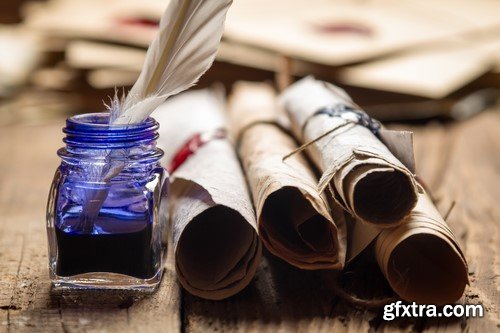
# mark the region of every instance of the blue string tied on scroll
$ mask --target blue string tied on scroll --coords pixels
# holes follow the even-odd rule
[[[304,150],[312,144],[318,141],[333,132],[348,125],[353,124],[361,125],[371,131],[376,137],[380,139],[380,135],[381,123],[375,119],[370,117],[367,113],[358,108],[345,104],[335,104],[337,105],[323,107],[318,110],[309,116],[304,123],[302,130],[303,133],[310,120],[317,115],[327,115],[331,117],[338,117],[347,121],[335,127],[316,138],[302,145],[282,158],[282,162],[288,158]]]
[[[338,105],[324,107],[315,112],[309,119],[317,115],[325,114],[331,117],[339,117],[348,121],[349,122],[356,123],[369,129],[375,136],[379,137],[379,132],[381,128],[381,123],[373,118],[372,118],[365,112],[348,105],[344,104],[336,104]]]

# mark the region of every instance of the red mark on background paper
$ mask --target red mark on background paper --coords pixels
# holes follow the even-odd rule
[[[168,168],[169,173],[171,174],[177,169],[192,155],[201,147],[205,144],[215,139],[221,139],[226,137],[226,131],[223,129],[218,129],[213,131],[202,133],[198,133],[194,135],[184,143],[184,144],[175,154]]]
[[[148,27],[152,28],[156,28],[159,26],[159,22],[157,20],[153,20],[148,18],[136,17],[125,17],[127,18],[122,18],[118,19],[118,22],[123,25],[134,26]]]
[[[371,37],[373,34],[373,29],[366,25],[356,22],[335,22],[331,23],[327,23],[319,24],[314,25],[315,29],[319,32],[326,34],[346,35],[347,34],[357,35],[365,37]]]

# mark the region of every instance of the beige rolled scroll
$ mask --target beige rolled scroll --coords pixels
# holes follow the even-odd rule
[[[355,222],[350,234],[349,259],[353,258],[371,243],[375,238],[374,247],[374,253],[382,272],[395,292],[404,300],[424,304],[433,304],[440,305],[453,303],[461,297],[468,282],[468,270],[466,260],[454,235],[426,193],[421,193],[416,206],[402,224],[394,228],[379,228],[367,225],[360,221]]]
[[[331,217],[326,198],[317,191],[317,180],[308,163],[302,155],[298,154],[284,162],[281,158],[296,147],[296,142],[287,132],[278,125],[276,98],[274,90],[266,84],[239,82],[233,87],[233,91],[229,104],[231,130],[237,139],[238,151],[244,167],[257,213],[257,223],[260,237],[270,252],[297,267],[304,269],[342,269],[345,259],[345,231],[344,217],[341,213],[335,221]]]
[[[328,187],[335,201],[357,219],[379,226],[388,227],[397,225],[409,214],[417,202],[418,188],[413,174],[401,161],[396,158],[382,141],[374,135],[370,129],[355,122],[355,114],[348,112],[339,117],[317,112],[325,108],[348,107],[357,108],[344,91],[330,84],[307,77],[287,88],[281,96],[281,101],[291,120],[291,126],[295,136],[304,144],[310,143],[308,151],[311,157],[322,173],[319,183],[320,189]]]
[[[224,103],[222,95],[208,89],[184,93],[171,99],[157,109],[153,115],[160,123],[160,136],[158,144],[164,150],[168,166],[182,147],[192,152],[172,174],[170,179],[171,183],[168,200],[170,222],[178,279],[185,289],[196,296],[217,300],[232,296],[247,286],[254,275],[261,258],[262,246],[256,231],[256,219],[244,176],[232,144],[224,137],[215,137],[209,134],[227,125],[223,113]],[[205,138],[201,145],[194,137]]]

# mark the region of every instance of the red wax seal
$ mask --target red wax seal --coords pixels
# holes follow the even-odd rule
[[[322,33],[329,34],[338,34],[336,35],[345,34],[349,34],[362,36],[367,37],[371,37],[373,34],[373,30],[368,26],[364,24],[357,22],[351,22],[345,21],[347,22],[338,22],[319,24],[315,25],[316,30]]]
[[[172,174],[176,170],[192,155],[202,146],[207,143],[215,139],[221,139],[226,137],[226,131],[223,129],[217,129],[212,131],[202,133],[198,133],[194,135],[183,144],[180,148],[175,154],[168,168],[169,173]]]
[[[118,19],[118,22],[123,25],[136,26],[148,27],[152,28],[156,28],[160,25],[158,21],[147,18],[135,17],[125,17],[127,18],[122,18]]]

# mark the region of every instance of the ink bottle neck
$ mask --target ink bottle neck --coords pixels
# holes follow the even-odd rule
[[[77,115],[67,119],[66,126],[63,131],[66,135],[63,141],[66,146],[58,150],[58,154],[65,163],[72,164],[79,164],[82,160],[95,161],[102,161],[111,157],[115,161],[125,161],[139,163],[156,163],[163,155],[163,151],[155,146],[158,135],[159,124],[151,116],[139,124],[117,125],[109,124],[109,113],[91,113],[86,114]]]

